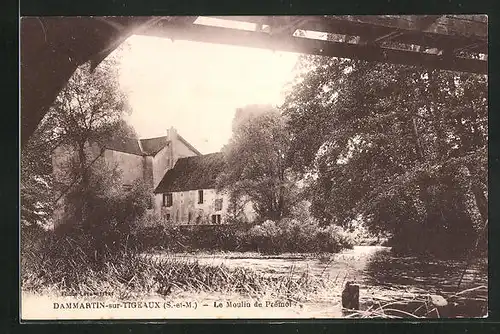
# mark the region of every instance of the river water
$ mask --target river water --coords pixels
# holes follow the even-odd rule
[[[404,257],[393,254],[390,248],[381,246],[356,246],[352,249],[348,249],[336,254],[283,254],[276,256],[268,256],[255,253],[222,253],[208,254],[204,253],[186,254],[173,254],[175,258],[198,260],[201,264],[216,265],[223,264],[230,268],[242,267],[249,268],[266,275],[288,275],[292,273],[299,275],[306,271],[310,275],[335,284],[341,287],[348,281],[354,281],[360,285],[360,300],[361,304],[368,299],[377,298],[384,300],[384,296],[410,292],[413,296],[434,294],[442,296],[446,299],[452,301],[453,311],[451,317],[484,317],[487,313],[487,289],[488,277],[486,260],[475,260],[468,264],[464,261],[452,260],[439,260],[428,258]],[[462,292],[468,289],[476,289],[468,292]],[[160,257],[166,254],[155,254]]]

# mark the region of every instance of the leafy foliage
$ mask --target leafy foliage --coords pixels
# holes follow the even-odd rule
[[[269,106],[260,106],[252,105],[239,110],[233,122],[233,136],[227,146],[223,150],[227,164],[227,169],[218,177],[218,187],[227,190],[234,202],[242,198],[249,199],[253,204],[258,215],[262,220],[269,219],[279,219],[290,214],[292,208],[296,203],[298,190],[295,183],[295,176],[287,167],[286,162],[289,146],[289,139],[285,126],[285,122],[279,111]]]
[[[304,221],[299,221],[295,219],[286,218],[276,223],[276,222],[268,220],[260,225],[257,225],[248,231],[248,237],[250,245],[257,250],[266,253],[275,253],[292,252],[301,253],[330,252],[335,253],[345,248],[352,248],[353,243],[349,235],[337,226],[320,227],[315,220],[311,219]]]
[[[23,228],[23,244],[37,243],[36,236],[44,233],[37,232],[33,225],[54,225],[39,218],[41,212],[46,217],[57,217],[58,221],[54,233],[44,237],[47,247],[40,249],[41,253],[68,270],[67,276],[78,276],[74,262],[77,255],[83,262],[78,267],[99,270],[107,260],[127,251],[129,238],[136,223],[145,213],[151,199],[146,186],[140,182],[134,183],[130,189],[123,189],[120,175],[116,168],[99,159],[104,143],[113,137],[137,137],[134,131],[122,118],[128,111],[127,99],[119,87],[117,57],[109,57],[92,73],[88,64],[78,68],[62,90],[22,153],[22,172],[21,185],[22,215],[26,222]],[[60,207],[64,207],[62,212],[52,213]],[[63,158],[53,165],[52,158],[57,159]],[[46,210],[38,210],[41,204]],[[52,155],[56,149],[57,156]]]
[[[89,181],[86,186],[77,185],[69,191],[64,201],[65,209],[61,224],[57,226],[55,233],[62,239],[70,237],[74,243],[73,249],[67,249],[68,257],[75,247],[93,259],[96,265],[102,264],[105,259],[127,249],[130,245],[127,241],[141,218],[145,215],[150,199],[148,188],[140,181],[135,182],[130,189],[123,189],[117,170],[112,170],[104,163],[95,166],[91,169]]]
[[[299,220],[291,218],[285,218],[277,222],[268,220],[259,225],[245,225],[241,224],[225,225],[193,225],[181,226],[156,224],[138,228],[134,234],[133,239],[139,249],[146,251],[154,249],[168,250],[174,252],[217,251],[261,252],[266,254],[326,252],[336,253],[345,248],[351,248],[353,244],[352,234],[337,226],[320,227],[316,220],[310,218],[305,220]]]
[[[45,116],[21,153],[21,219],[24,225],[36,224],[47,227],[53,225],[51,217],[54,204],[60,192],[67,190],[69,184],[61,184],[61,180],[54,178],[52,168],[52,153],[58,148],[63,146],[75,152],[70,171],[74,179],[83,182],[87,182],[86,169],[90,162],[89,152],[84,147],[90,143],[100,143],[114,136],[136,137],[135,131],[123,120],[123,116],[128,110],[127,101],[123,93],[119,88],[117,59],[116,55],[107,59],[92,73],[88,64],[77,69],[66,85],[61,91],[53,105]]]
[[[360,214],[371,223],[372,230],[389,230],[399,235],[403,229],[408,236],[417,229],[427,236],[437,232],[458,235],[466,231],[471,236],[479,231],[487,216],[487,174],[486,155],[487,133],[487,76],[441,71],[379,63],[373,63],[333,58],[306,56],[300,61],[308,70],[302,72],[295,80],[283,106],[292,140],[289,162],[295,170],[313,175],[309,188],[312,204],[312,212],[325,223],[348,224]],[[465,244],[469,245],[475,238],[467,236]]]
[[[123,125],[122,115],[129,111],[126,97],[119,87],[118,76],[118,68],[115,59],[110,59],[101,64],[94,72],[90,72],[90,65],[83,65],[78,68],[57,97],[51,109],[46,117],[52,119],[55,124],[53,131],[63,143],[78,147],[87,142],[101,142],[112,136],[119,129],[118,125]]]

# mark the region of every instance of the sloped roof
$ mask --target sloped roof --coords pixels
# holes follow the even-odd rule
[[[140,139],[140,140],[142,147],[143,153],[147,155],[151,155],[154,156],[166,146],[167,146],[169,142],[167,136],[164,136],[160,137],[144,139]]]
[[[161,137],[152,138],[144,139],[122,138],[114,138],[108,141],[104,146],[107,149],[118,151],[131,154],[144,156],[145,155],[150,156],[154,156],[166,146],[170,143],[167,136],[163,136]]]
[[[154,192],[159,193],[173,192],[203,189],[208,189],[215,188],[216,177],[222,172],[225,164],[224,158],[222,153],[214,153],[204,155],[182,158],[177,161],[173,169],[167,171]]]
[[[110,140],[103,146],[107,149],[118,151],[131,154],[139,155],[143,155],[143,152],[142,152],[137,139],[127,138],[114,138]]]

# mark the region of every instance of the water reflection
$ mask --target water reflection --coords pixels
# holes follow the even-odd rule
[[[447,317],[480,317],[487,314],[487,289],[479,289],[456,296],[457,286],[465,266],[465,261],[449,260],[438,260],[431,258],[407,257],[394,255],[388,247],[374,246],[356,246],[352,249],[346,250],[336,254],[284,254],[276,256],[268,256],[256,253],[180,254],[169,254],[168,256],[186,260],[194,260],[207,265],[224,265],[230,268],[250,268],[257,272],[279,278],[288,275],[301,276],[303,272],[307,272],[310,276],[319,278],[335,285],[342,286],[349,280],[355,281],[361,285],[362,291],[360,297],[361,309],[370,307],[368,300],[376,297],[381,300],[390,294],[408,292],[412,294],[426,296],[430,294],[442,295],[449,301],[453,308]],[[476,259],[469,267],[460,286],[460,291],[481,286],[487,286],[487,260]],[[156,254],[155,256],[166,256],[166,254]],[[415,308],[420,307],[416,303]]]
[[[368,286],[375,286],[406,291],[411,290],[415,293],[441,295],[450,301],[452,310],[449,317],[479,317],[487,314],[487,289],[478,289],[455,296],[458,292],[481,286],[487,286],[488,281],[487,272],[487,259],[476,259],[470,262],[459,288],[458,284],[466,266],[465,261],[451,260],[438,260],[429,258],[407,257],[396,256],[388,249],[383,249],[378,251],[370,257],[365,268],[362,272],[363,282]]]

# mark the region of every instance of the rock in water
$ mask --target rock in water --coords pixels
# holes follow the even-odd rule
[[[448,304],[447,300],[443,297],[439,295],[430,295],[430,300],[433,305],[437,307],[444,307],[448,305]]]
[[[359,309],[359,285],[351,281],[347,282],[344,289],[342,293],[342,307],[348,309],[360,310]]]
[[[429,299],[433,306],[435,306],[437,313],[438,317],[442,318],[446,318],[450,316],[450,309],[449,304],[445,298],[439,295],[432,294],[434,295],[429,295]]]

